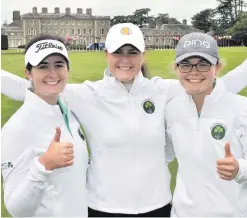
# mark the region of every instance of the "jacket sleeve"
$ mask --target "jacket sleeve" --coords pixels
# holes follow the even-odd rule
[[[4,200],[7,211],[13,216],[20,217],[26,217],[33,216],[40,205],[44,192],[49,183],[49,179],[53,171],[46,171],[43,165],[39,163],[38,158],[30,148],[26,148],[26,141],[23,136],[27,133],[20,130],[15,130],[8,128],[3,128],[2,133],[2,162],[1,164],[4,183]]]
[[[166,134],[166,141],[165,152],[166,160],[168,163],[172,162],[175,158],[175,154],[172,141],[167,133]]]
[[[237,93],[247,86],[247,58],[243,63],[231,71],[221,78],[223,80],[226,90],[233,93]]]
[[[239,116],[235,121],[234,127],[233,142],[238,146],[238,150],[242,151],[241,152],[239,160],[238,158],[239,166],[239,171],[235,179],[235,181],[239,183],[239,184],[246,183],[247,183],[247,111],[245,111],[242,116]]]
[[[176,158],[175,153],[172,140],[169,134],[168,128],[167,125],[167,119],[165,119],[165,137],[166,141],[165,152],[166,161],[168,164],[172,162],[175,158],[175,156]],[[166,111],[164,112],[166,113]],[[166,116],[168,115],[164,115]]]
[[[1,93],[15,100],[22,101],[24,101],[25,97],[26,89],[30,87],[28,81],[20,77],[3,70],[1,70]]]

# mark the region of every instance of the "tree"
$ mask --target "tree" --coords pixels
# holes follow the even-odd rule
[[[192,24],[194,27],[204,31],[204,32],[208,32],[212,29],[211,28],[216,31],[217,25],[216,21],[214,17],[215,17],[215,13],[213,9],[206,9],[204,10],[203,10],[198,13],[191,18],[192,20]]]
[[[148,25],[148,16],[149,18],[148,13],[152,10],[149,8],[145,8],[141,9],[137,9],[133,14],[133,23],[134,23],[140,27],[144,27],[147,23]]]
[[[170,20],[169,15],[168,13],[159,13],[155,20],[157,21],[157,20],[162,24],[168,24],[169,22],[169,18]]]
[[[219,33],[225,33],[227,29],[231,27],[236,23],[237,19],[242,12],[246,4],[245,0],[217,0],[218,4],[219,3],[217,8],[216,9],[217,14],[218,30]]]
[[[240,17],[234,26],[228,29],[228,33],[236,37],[246,37],[247,35],[247,12],[242,12],[242,14],[238,16]]]

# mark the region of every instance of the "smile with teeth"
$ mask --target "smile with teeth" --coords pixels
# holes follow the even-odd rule
[[[129,66],[119,66],[117,67],[121,70],[130,70],[132,68]]]
[[[198,83],[202,82],[202,79],[187,79],[189,82],[194,83]]]
[[[59,81],[45,81],[46,84],[51,85],[55,85],[59,83]]]

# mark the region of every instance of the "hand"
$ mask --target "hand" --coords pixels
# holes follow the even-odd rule
[[[54,137],[48,148],[48,149],[44,154],[39,157],[39,162],[45,166],[46,170],[53,170],[53,169],[65,167],[70,166],[73,164],[74,154],[73,144],[72,143],[64,142],[60,142],[61,131],[59,127],[57,129],[56,127],[56,132]]]
[[[230,145],[230,143],[226,143],[225,148],[225,158],[221,159],[220,158],[217,162],[217,171],[220,177],[221,178],[225,180],[231,180],[235,178],[238,173],[239,169],[239,164],[237,160],[236,160],[234,156],[231,152]]]

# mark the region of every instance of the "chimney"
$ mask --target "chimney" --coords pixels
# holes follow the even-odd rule
[[[48,13],[48,11],[47,7],[43,7],[45,8],[42,8],[42,12],[43,14]]]
[[[60,14],[60,10],[59,7],[55,7],[54,10],[55,15],[56,14]]]
[[[87,8],[86,11],[87,16],[88,15],[92,15],[92,9],[91,8]]]
[[[156,29],[161,29],[162,25],[162,23],[160,19],[157,19],[156,22]]]
[[[77,8],[77,14],[82,14],[82,8]]]
[[[70,14],[70,8],[68,6],[65,10],[66,15],[67,14]]]
[[[185,19],[183,19],[182,23],[184,24],[182,25],[187,25],[187,20]]]
[[[13,11],[13,21],[20,21],[20,11]]]
[[[35,14],[37,14],[37,7],[33,7],[32,9],[32,13]]]

